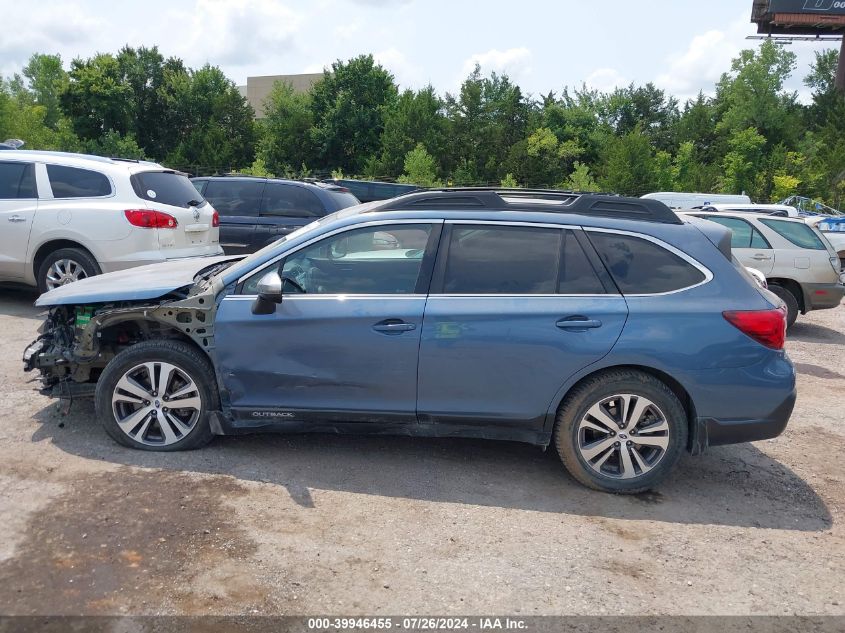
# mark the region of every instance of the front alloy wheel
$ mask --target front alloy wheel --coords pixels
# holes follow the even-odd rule
[[[670,432],[666,417],[657,405],[646,397],[633,394],[618,394],[602,400],[590,408],[580,421],[578,429],[578,449],[581,456],[591,469],[603,476],[621,479],[632,479],[647,473],[657,466],[664,457],[669,446]]]
[[[186,437],[198,422],[203,410],[202,396],[193,377],[185,370],[173,364],[164,362],[147,362],[133,367],[124,373],[113,389],[112,408],[116,424],[130,439],[145,445],[159,447],[173,445]]]

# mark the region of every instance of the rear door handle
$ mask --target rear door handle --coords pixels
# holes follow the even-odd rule
[[[416,325],[412,323],[408,323],[397,319],[390,319],[377,323],[373,326],[373,330],[380,333],[389,334],[400,334],[406,332],[416,330]]]
[[[556,326],[561,329],[571,331],[593,329],[601,327],[602,323],[600,320],[590,319],[586,317],[578,316],[574,316],[572,317],[567,317],[557,321]]]
[[[13,215],[8,218],[9,223],[10,222],[18,223],[20,222],[24,222],[27,220],[26,219],[18,215]]]
[[[757,261],[767,261],[773,259],[771,258],[773,257],[762,254],[756,254],[751,258]]]

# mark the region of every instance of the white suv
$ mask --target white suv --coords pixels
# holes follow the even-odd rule
[[[787,306],[789,327],[794,323],[799,312],[803,314],[813,310],[833,308],[839,306],[845,292],[840,262],[837,252],[819,232],[800,219],[779,217],[763,214],[694,211],[682,213],[718,223],[732,230],[732,250],[737,259],[745,266],[757,269],[766,277],[769,290],[780,297]]]
[[[0,281],[22,283],[37,286],[41,292],[93,275],[172,259],[223,254],[219,242],[218,214],[202,197],[185,176],[154,163],[64,153],[16,150],[0,152]]]

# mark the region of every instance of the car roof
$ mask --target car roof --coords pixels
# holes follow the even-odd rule
[[[81,168],[93,168],[134,173],[153,170],[161,170],[166,169],[159,164],[148,161],[119,158],[112,158],[94,155],[54,151],[28,150],[14,150],[2,154],[2,160],[41,162]]]
[[[316,181],[296,180],[277,178],[254,176],[243,174],[223,174],[225,175],[205,176],[192,177],[191,181],[209,181],[213,180],[234,181],[254,181],[280,183],[298,186],[308,188],[315,188],[322,191],[337,192],[348,192],[349,189],[341,185]]]
[[[793,222],[801,224],[805,224],[804,219],[796,217],[790,217],[776,216],[766,213],[754,213],[738,212],[734,213],[727,211],[715,211],[717,212],[708,211],[706,209],[681,210],[677,211],[677,214],[695,216],[703,213],[718,217],[727,217],[741,219],[761,219]]]
[[[705,206],[705,208],[711,207],[718,210],[731,209],[735,209],[739,210],[746,209],[759,209],[782,210],[797,210],[796,208],[788,205],[776,204],[745,204],[741,203],[733,204],[725,203],[727,204],[710,204]]]

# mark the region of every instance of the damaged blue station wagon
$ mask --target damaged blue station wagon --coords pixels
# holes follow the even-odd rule
[[[36,304],[51,308],[40,337],[24,352],[26,370],[40,370],[43,391],[55,397],[93,396],[103,428],[118,442],[138,449],[168,451],[200,447],[216,435],[262,431],[354,432],[489,438],[555,445],[566,468],[579,482],[599,490],[630,493],[648,489],[667,476],[684,449],[698,454],[709,446],[771,438],[784,431],[795,401],[795,372],[784,351],[785,313],[780,300],[760,287],[731,256],[728,230],[698,219],[682,220],[661,202],[599,195],[525,190],[448,189],[421,192],[340,211],[302,228],[249,257],[217,257],[166,263],[89,278],[43,294]]]

